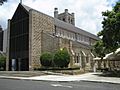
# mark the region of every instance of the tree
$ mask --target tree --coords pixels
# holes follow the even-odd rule
[[[112,52],[110,51],[114,52],[119,46],[120,48],[120,2],[117,2],[115,6],[113,7],[112,11],[108,11],[108,10],[102,13],[102,14],[104,18],[102,22],[103,26],[103,30],[98,33],[98,36],[102,36],[102,38],[105,48],[109,51],[107,52]]]
[[[105,55],[107,51],[107,50],[104,46],[104,44],[102,40],[97,41],[94,45],[93,48],[93,49],[96,55],[102,59],[99,61],[98,62],[98,69],[101,69],[101,65],[103,58]]]
[[[7,0],[0,0],[0,5],[1,5],[5,2],[7,2]]]
[[[105,48],[102,40],[97,41],[93,46],[93,49],[96,55],[102,59],[103,59],[104,55],[105,57],[106,49]]]
[[[64,49],[57,51],[54,56],[54,62],[57,67],[62,67],[60,68],[67,67],[68,67],[68,65],[70,61],[70,55],[65,47]]]
[[[42,65],[43,66],[48,67],[52,65],[53,55],[47,52],[45,53],[43,53],[40,57],[40,61]]]
[[[0,55],[0,70],[5,70],[6,64],[6,57],[2,55]]]

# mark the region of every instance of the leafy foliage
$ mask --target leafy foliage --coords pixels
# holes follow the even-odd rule
[[[102,36],[102,40],[104,44],[104,45],[108,52],[115,51],[120,45],[120,2],[117,2],[112,11],[108,11],[107,9],[107,11],[102,13],[102,14],[104,18],[102,23],[103,25],[103,30],[97,34],[99,35],[97,36]]]
[[[68,65],[70,61],[70,56],[66,48],[62,49],[64,50],[59,50],[59,51],[55,53],[54,58],[54,62],[57,67],[62,67],[60,68],[67,67],[68,67]]]
[[[52,65],[52,62],[53,58],[52,54],[48,53],[43,53],[40,57],[40,59],[42,66],[48,67]]]
[[[5,70],[6,64],[6,57],[2,55],[0,55],[0,70]]]
[[[97,56],[103,58],[105,55],[105,51],[106,53],[105,49],[106,50],[102,41],[102,40],[98,41],[94,44],[94,50]]]
[[[5,2],[7,2],[7,0],[0,0],[0,5],[1,5]]]

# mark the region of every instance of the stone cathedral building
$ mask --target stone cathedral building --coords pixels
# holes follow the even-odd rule
[[[22,4],[19,4],[12,18],[13,19],[8,20],[8,36],[7,61],[6,65],[8,70],[12,70],[13,64],[15,68],[15,70],[34,70],[34,68],[36,68],[40,67],[40,57],[41,53],[46,52],[51,52],[53,53],[58,50],[62,48],[67,48],[71,56],[69,67],[73,67],[77,66],[81,68],[79,69],[92,69],[93,61],[93,55],[91,51],[91,45],[96,41],[100,39],[96,36],[79,28],[75,27],[75,20],[74,13],[69,13],[67,8],[66,10],[65,8],[65,12],[59,14],[57,8],[55,8],[54,15],[54,17],[49,16],[45,14],[31,8]]]

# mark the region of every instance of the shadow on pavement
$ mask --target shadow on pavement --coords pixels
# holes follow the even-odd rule
[[[113,77],[120,78],[120,70],[118,71],[104,71],[100,74],[93,74],[101,77]]]

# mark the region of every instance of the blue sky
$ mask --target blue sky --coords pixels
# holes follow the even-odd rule
[[[118,0],[23,0],[23,4],[24,4],[37,10],[44,13],[49,15],[52,16],[53,16],[54,8],[57,7],[59,12],[59,13],[64,12],[64,9],[68,9],[70,13],[74,12],[75,14],[75,20],[76,26],[82,29],[92,33],[95,34],[96,34],[102,29],[102,25],[101,23],[103,18],[101,14],[101,12],[108,10],[112,10],[112,5],[113,7]],[[8,2],[6,3],[3,4],[5,5],[0,6],[0,26],[1,24],[4,29],[8,28],[7,27],[7,20],[12,18],[12,16],[16,9],[18,4],[19,4],[20,0],[8,0]]]

